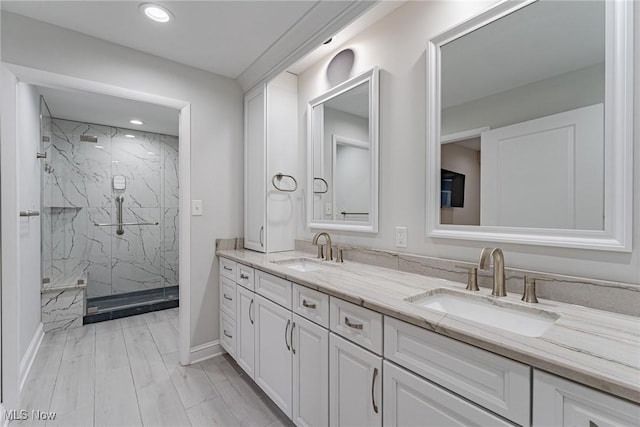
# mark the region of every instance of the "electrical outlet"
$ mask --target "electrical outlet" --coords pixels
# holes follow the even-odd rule
[[[407,246],[407,228],[405,227],[396,227],[395,229],[395,233],[396,247],[406,248]]]

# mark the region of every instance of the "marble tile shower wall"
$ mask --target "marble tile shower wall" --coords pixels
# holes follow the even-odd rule
[[[43,239],[44,272],[49,271],[52,283],[75,277],[83,272],[88,272],[87,298],[97,297],[174,285],[178,285],[178,137],[58,119],[52,119],[50,147],[48,151],[53,172],[43,174],[43,207],[48,211],[43,225],[52,231]],[[123,236],[116,235],[116,227],[96,227],[95,223],[116,223],[116,207],[115,196],[123,195],[123,222],[160,222],[157,226],[125,226]],[[126,178],[126,189],[120,192],[112,189],[112,179],[117,174]],[[97,136],[97,143],[81,142],[80,135]]]

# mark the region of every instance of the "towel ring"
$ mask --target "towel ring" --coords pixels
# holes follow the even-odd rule
[[[328,192],[329,188],[327,181],[325,179],[318,177],[314,177],[314,184],[316,179],[317,180],[318,180],[325,184],[325,190],[323,191],[314,191],[314,194],[323,194]]]
[[[296,180],[293,176],[280,173],[278,173],[273,176],[272,180],[272,184],[278,191],[285,192],[293,192],[297,190],[298,184]],[[294,184],[294,188],[292,189],[286,189],[280,188],[276,183],[276,179],[279,183],[284,177],[290,178],[293,182]]]

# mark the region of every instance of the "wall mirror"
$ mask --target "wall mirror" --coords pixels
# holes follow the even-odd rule
[[[427,236],[619,251],[631,251],[632,185],[632,91],[633,85],[632,2],[620,1],[505,1],[431,39],[428,46],[427,191]]]
[[[375,68],[350,79],[309,102],[308,107],[308,152],[307,205],[308,227],[315,228],[369,232],[378,232],[378,69]]]

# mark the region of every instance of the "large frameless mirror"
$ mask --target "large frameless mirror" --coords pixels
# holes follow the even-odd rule
[[[377,232],[378,223],[378,73],[376,68],[352,78],[309,102],[308,107],[308,201],[307,210],[309,227],[336,230],[344,230],[368,232]]]
[[[504,2],[429,41],[428,68],[428,135],[427,230],[429,236],[624,251],[631,250],[632,54],[632,2],[618,1],[540,1]]]

